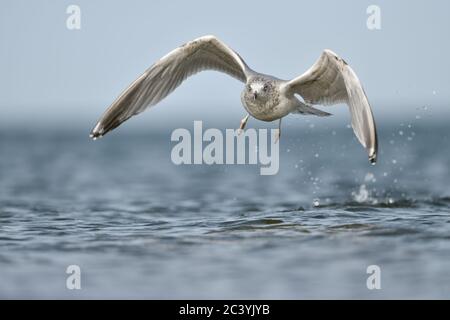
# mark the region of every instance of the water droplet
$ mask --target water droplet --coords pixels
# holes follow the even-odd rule
[[[392,162],[393,164],[397,164],[397,160],[395,159],[393,159]]]
[[[319,156],[318,152],[317,154],[316,152],[315,157],[318,158]]]
[[[313,206],[316,207],[320,206],[320,200],[316,198],[316,199],[313,200]]]
[[[399,132],[400,137],[401,135],[402,137],[404,133],[401,129]]]
[[[376,179],[373,173],[367,173],[364,179],[366,183],[367,182],[376,182]]]
[[[389,197],[388,202],[389,204],[393,204],[394,203],[394,199],[390,198]]]

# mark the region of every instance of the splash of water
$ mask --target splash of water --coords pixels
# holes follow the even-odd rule
[[[370,197],[370,194],[368,190],[367,189],[365,184],[361,185],[358,192],[352,192],[353,199],[357,202],[359,203],[363,203],[368,201]]]

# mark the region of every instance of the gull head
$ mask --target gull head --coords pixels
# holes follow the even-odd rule
[[[246,94],[248,98],[255,100],[263,100],[261,101],[267,100],[270,96],[273,89],[272,83],[270,81],[266,81],[258,79],[247,84],[246,88],[247,92]]]

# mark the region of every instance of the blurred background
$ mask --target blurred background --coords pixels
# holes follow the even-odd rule
[[[201,1],[21,1],[0,0],[0,298],[365,298],[448,298],[450,291],[450,188],[448,123],[450,94],[448,40],[450,2],[446,1],[272,1],[221,2]],[[193,131],[193,120],[203,120],[203,128],[237,128],[245,113],[239,99],[243,84],[218,72],[204,72],[189,79],[159,105],[129,121],[100,141],[92,142],[87,136],[99,117],[120,92],[155,61],[179,45],[205,34],[214,34],[238,52],[253,69],[288,80],[306,71],[327,47],[345,59],[357,73],[371,102],[379,131],[380,157],[376,166],[369,166],[366,153],[356,140],[349,125],[349,113],[345,105],[322,108],[335,116],[326,118],[290,116],[283,121],[283,135],[280,142],[280,172],[274,176],[259,176],[259,166],[175,166],[170,159],[172,130],[181,127]],[[79,265],[82,273],[82,290],[67,290],[65,272],[68,265]],[[81,10],[81,30],[69,30],[66,26],[68,5],[77,5]],[[371,265],[381,267],[381,290],[368,290],[366,269]],[[377,5],[381,11],[381,30],[368,30],[368,6]],[[276,123],[264,123],[251,119],[247,127],[276,128]]]
[[[42,0],[30,2],[2,0],[2,9],[0,15],[0,71],[2,125],[23,124],[63,126],[79,124],[89,127],[124,88],[159,58],[183,43],[206,34],[214,34],[238,52],[254,70],[288,79],[298,76],[310,67],[327,47],[339,54],[354,68],[364,85],[378,118],[404,117],[415,112],[415,107],[432,106],[437,114],[448,114],[450,80],[445,71],[449,69],[447,31],[450,27],[447,17],[450,7],[449,1],[437,0],[431,4],[425,1],[342,1],[338,3],[331,1],[272,1],[222,2],[196,1],[192,3],[177,1],[60,1]],[[152,128],[170,118],[172,122],[187,117],[216,119],[223,116],[235,119],[243,114],[239,96],[243,84],[219,73],[204,72],[191,79],[148,114],[128,124],[130,128],[143,124]],[[66,9],[73,3],[81,8],[81,30],[66,29]],[[366,23],[369,16],[365,11],[373,3],[381,8],[381,30],[368,30]],[[334,108],[334,112],[346,114],[345,108]],[[211,94],[204,96],[205,90]]]

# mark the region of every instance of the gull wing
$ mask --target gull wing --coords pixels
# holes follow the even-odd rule
[[[378,145],[376,127],[373,115],[368,99],[360,82],[356,74],[348,64],[331,50],[325,50],[317,62],[307,71],[302,75],[292,80],[287,83],[287,88],[289,92],[299,94],[308,104],[331,105],[341,103],[346,103],[349,107],[351,115],[352,126],[355,134],[360,142],[366,149],[368,153],[370,162],[375,163],[376,161]]]
[[[104,135],[118,126],[129,118],[142,112],[147,108],[156,104],[166,97],[180,85],[185,79],[192,75],[204,70],[215,70],[223,72],[241,81],[246,82],[247,77],[251,70],[239,55],[226,45],[214,36],[204,36],[187,43],[175,49],[162,58],[147,70],[124,91],[111,105],[100,119],[92,131],[90,136],[95,139]]]

